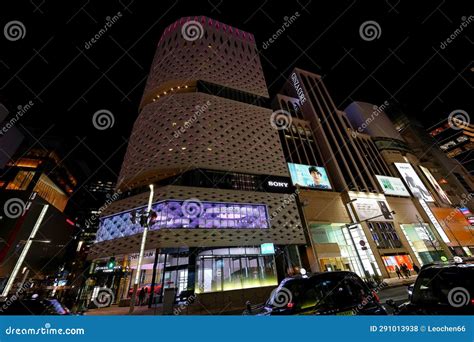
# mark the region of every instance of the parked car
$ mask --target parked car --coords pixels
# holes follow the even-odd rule
[[[339,271],[331,272],[317,273],[305,276],[297,276],[284,279],[280,284],[272,293],[266,303],[256,308],[252,309],[248,302],[247,309],[244,314],[267,315],[386,315],[386,312],[379,302],[377,294],[373,291],[353,272]]]
[[[385,302],[394,309],[394,314],[405,315],[474,315],[474,263],[462,263],[449,263],[431,264],[423,266],[412,289],[412,293],[409,297],[409,301],[398,306],[391,300]]]
[[[70,311],[57,300],[55,299],[16,299],[12,300],[11,299],[0,303],[0,315],[71,315]]]

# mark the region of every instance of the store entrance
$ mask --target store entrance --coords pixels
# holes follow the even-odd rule
[[[339,257],[334,257],[332,258],[320,258],[320,262],[321,270],[330,272],[331,271],[351,271],[350,266],[349,260],[347,258]]]

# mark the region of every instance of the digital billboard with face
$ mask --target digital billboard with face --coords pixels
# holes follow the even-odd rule
[[[419,166],[422,171],[435,190],[443,201],[444,202],[448,204],[452,204],[448,197],[444,190],[441,187],[437,181],[431,173],[430,170],[425,167],[420,165],[421,166]]]
[[[434,202],[434,200],[430,193],[427,189],[418,175],[411,165],[412,164],[406,163],[394,163],[402,177],[414,196],[425,201],[430,202]]]
[[[298,185],[302,187],[306,187],[316,189],[332,189],[328,176],[324,167],[312,166],[300,164],[288,163],[288,166],[292,181],[295,186]]]
[[[400,178],[395,177],[391,177],[379,175],[376,175],[376,177],[385,194],[388,195],[402,196],[406,197],[410,197],[410,193],[408,191]]]

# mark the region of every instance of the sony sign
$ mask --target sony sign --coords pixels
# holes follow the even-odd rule
[[[268,181],[268,185],[272,187],[287,188],[288,188],[289,183],[285,182],[273,181]]]

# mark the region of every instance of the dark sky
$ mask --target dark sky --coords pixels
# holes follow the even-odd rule
[[[13,20],[21,21],[25,29],[24,38],[13,41],[7,40],[5,34],[0,36],[0,101],[13,113],[19,105],[33,101],[33,107],[21,117],[19,124],[27,128],[36,139],[44,134],[57,136],[67,162],[84,160],[93,176],[114,179],[119,170],[133,123],[138,113],[138,106],[157,43],[164,28],[182,16],[205,15],[253,33],[261,50],[263,67],[271,96],[277,92],[293,67],[303,68],[322,75],[336,104],[343,110],[354,99],[380,104],[386,101],[403,107],[408,114],[421,120],[427,127],[444,118],[453,110],[460,109],[472,113],[472,102],[474,19],[443,50],[440,45],[463,24],[473,11],[468,1],[417,1],[414,8],[414,1],[317,1],[313,0],[285,1],[131,1],[54,1],[34,0],[30,1],[3,1],[0,6],[2,28]],[[113,113],[115,120],[113,127],[98,131],[92,124],[92,115],[103,108]],[[380,26],[380,37],[371,41],[363,40],[358,29],[365,21],[374,21]],[[106,17],[115,15],[120,11],[123,16],[88,50],[84,45],[106,24]],[[299,13],[297,20],[266,50],[261,47],[295,11]]]

